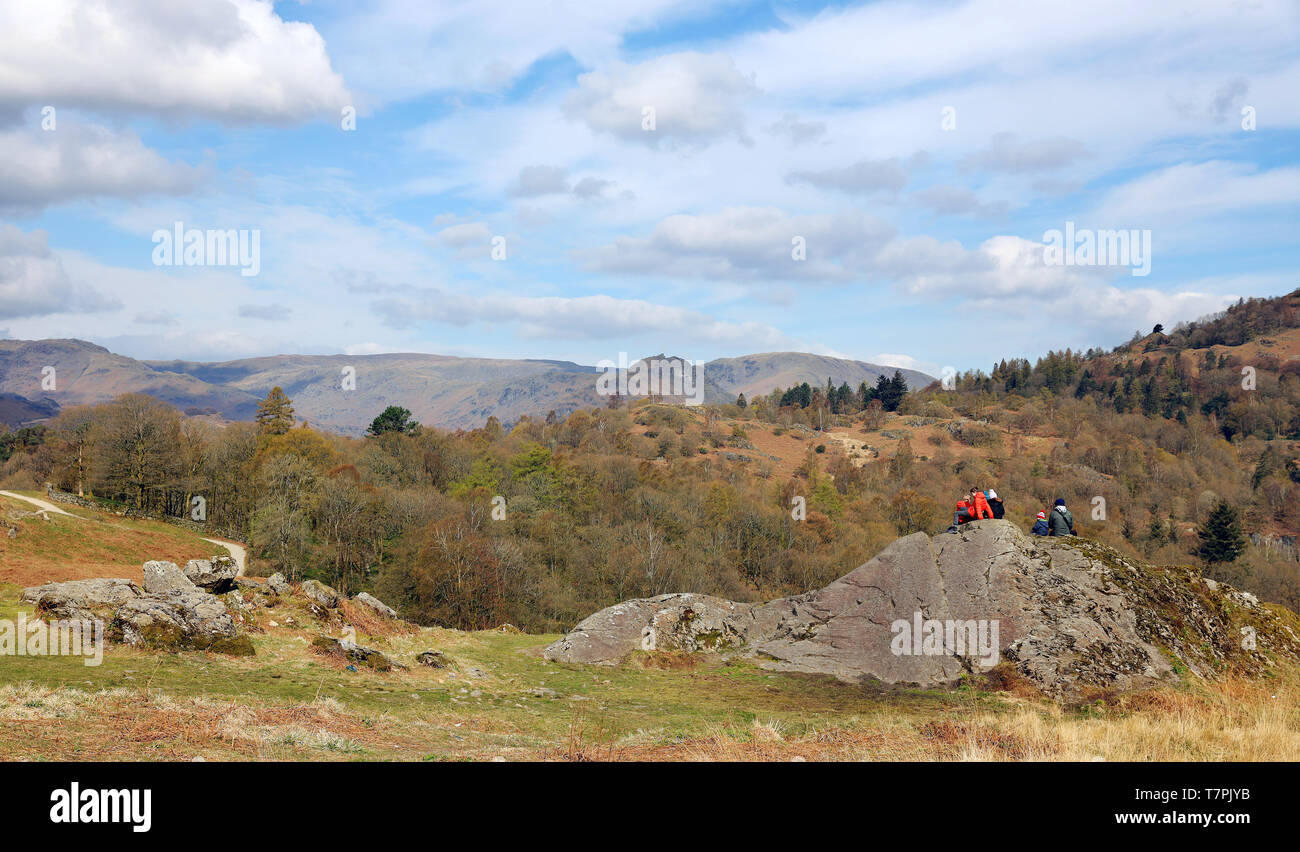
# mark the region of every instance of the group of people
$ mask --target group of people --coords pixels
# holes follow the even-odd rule
[[[948,531],[955,532],[959,529],[960,525],[971,521],[985,519],[1003,519],[1005,509],[1003,501],[993,489],[983,490],[976,487],[972,487],[967,498],[958,502],[954,515],[953,524]],[[1056,498],[1051,512],[1039,511],[1031,531],[1034,535],[1051,536],[1075,535],[1074,518],[1067,508],[1063,498]]]

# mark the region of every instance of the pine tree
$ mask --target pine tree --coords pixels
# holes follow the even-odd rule
[[[736,404],[739,408],[743,409],[747,408],[748,403],[744,394],[740,393],[737,398]]]
[[[294,411],[291,401],[279,386],[275,386],[258,406],[255,418],[263,434],[278,435],[286,434],[294,425]]]
[[[1237,512],[1225,501],[1220,501],[1198,531],[1201,542],[1196,553],[1210,564],[1235,561],[1245,550],[1245,538],[1239,523]]]

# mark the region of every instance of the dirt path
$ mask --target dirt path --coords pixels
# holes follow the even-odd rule
[[[0,496],[6,497],[27,502],[46,512],[77,518],[81,517],[68,512],[55,504],[42,499],[27,496],[10,491],[0,491]],[[246,569],[247,555],[246,548],[242,545],[231,541],[208,538],[202,538],[205,541],[226,547],[237,564],[237,575],[243,575]]]
[[[25,501],[36,506],[40,509],[51,513],[63,515],[70,517],[78,517],[54,504],[41,499],[26,496],[10,491],[0,491],[0,495],[14,499]]]
[[[210,538],[205,538],[202,540],[226,547],[237,564],[237,576],[242,576],[245,572],[247,556],[246,548],[242,545],[229,541]]]

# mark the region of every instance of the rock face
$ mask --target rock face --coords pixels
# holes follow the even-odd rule
[[[636,650],[728,651],[754,657],[771,669],[828,674],[844,680],[938,685],[1007,663],[1049,695],[1064,697],[1094,689],[1132,689],[1175,676],[1171,656],[1200,676],[1231,666],[1265,667],[1268,652],[1300,657],[1300,636],[1277,615],[1224,584],[1212,585],[1190,569],[1133,566],[1110,549],[1076,539],[1030,539],[1008,521],[982,521],[964,525],[959,533],[930,537],[921,532],[896,541],[873,559],[821,590],[761,604],[740,604],[703,595],[681,594],[624,602],[590,616],[543,652],[551,660],[587,663],[614,663]],[[1242,628],[1253,630],[1259,647],[1244,649]]]

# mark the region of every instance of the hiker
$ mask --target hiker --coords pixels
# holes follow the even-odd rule
[[[1047,520],[1047,514],[1043,511],[1039,511],[1036,516],[1036,520],[1031,530],[1031,534],[1039,536],[1049,536],[1049,524]]]
[[[970,490],[970,496],[969,500],[971,517],[972,520],[986,519],[990,519],[994,517],[993,512],[983,491],[973,486]]]
[[[970,505],[967,501],[963,500],[956,503],[956,510],[954,514],[953,525],[949,531],[955,531],[959,525],[970,521],[972,517],[970,510]]]
[[[998,495],[995,490],[989,489],[985,495],[992,512],[993,519],[1000,519],[1004,518],[1005,508],[1002,500]]]
[[[1060,536],[1075,535],[1073,516],[1066,507],[1064,498],[1056,498],[1050,517],[1050,536]]]

